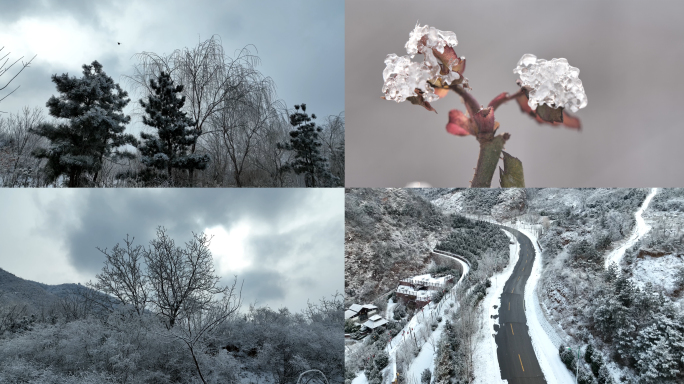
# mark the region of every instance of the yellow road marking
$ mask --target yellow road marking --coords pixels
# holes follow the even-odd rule
[[[521,276],[518,276],[520,277],[518,279],[517,278],[518,282]]]
[[[514,289],[513,287],[511,294],[512,292],[513,294]]]
[[[521,365],[521,367],[524,373],[524,367],[521,360],[520,356],[518,353],[520,363]]]
[[[509,303],[508,310],[510,310],[510,301]]]
[[[510,323],[511,330],[513,335],[514,335],[513,328],[512,327],[512,323]]]
[[[524,271],[525,267],[524,267],[522,271]]]

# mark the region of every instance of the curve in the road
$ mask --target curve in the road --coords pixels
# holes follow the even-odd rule
[[[511,384],[537,384],[546,383],[545,379],[536,356],[528,330],[527,321],[525,313],[524,292],[525,285],[530,275],[535,258],[534,246],[529,238],[517,230],[508,227],[500,226],[514,235],[520,244],[519,258],[510,277],[505,284],[501,299],[501,305],[499,309],[499,322],[500,326],[494,340],[497,345],[497,356],[501,372],[501,378]]]

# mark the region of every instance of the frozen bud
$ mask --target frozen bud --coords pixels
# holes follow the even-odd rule
[[[465,68],[465,60],[458,57],[453,49],[457,44],[456,34],[452,32],[438,30],[433,27],[416,25],[414,29],[410,34],[409,39],[405,46],[409,55],[400,57],[395,54],[388,55],[385,61],[386,67],[383,72],[384,85],[382,90],[385,95],[384,99],[402,102],[412,97],[416,97],[423,105],[444,96],[449,85],[462,83],[466,80],[462,75]],[[424,62],[412,62],[411,59],[418,53],[424,54]],[[435,86],[437,82],[442,90],[435,94]]]
[[[408,42],[405,45],[407,52],[412,58],[418,53],[423,53],[434,48],[439,52],[443,54],[445,46],[454,47],[458,44],[457,38],[455,33],[450,31],[442,31],[427,25],[421,27],[418,23],[410,34]]]
[[[550,60],[538,59],[534,54],[524,54],[513,71],[520,76],[521,86],[529,88],[529,107],[534,110],[540,105],[544,104],[553,108],[563,107],[575,112],[587,105],[587,98],[581,81],[578,77],[579,69],[569,65],[567,60],[563,58]]]
[[[400,57],[395,54],[389,54],[385,61],[386,67],[383,72],[384,84],[382,90],[385,95],[385,99],[403,103],[409,97],[418,95],[416,89],[422,91],[422,96],[424,100],[430,102],[438,99],[440,97],[434,93],[434,89],[429,85],[428,81],[433,75],[431,69],[423,63],[412,62],[408,56],[402,56]]]

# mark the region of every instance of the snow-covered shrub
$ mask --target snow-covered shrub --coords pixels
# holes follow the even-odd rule
[[[559,348],[559,352],[561,360],[566,366],[568,369],[574,372],[576,363],[575,355],[572,351],[567,349],[563,344]]]
[[[421,383],[424,384],[430,384],[432,375],[431,371],[429,369],[425,369],[421,374]]]

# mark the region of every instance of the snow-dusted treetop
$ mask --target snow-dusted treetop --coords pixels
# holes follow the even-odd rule
[[[412,96],[420,96],[427,102],[437,100],[440,96],[434,93],[434,89],[428,82],[446,85],[460,79],[465,65],[464,58],[458,58],[453,49],[458,43],[455,33],[450,31],[442,31],[426,25],[421,27],[418,23],[410,34],[409,39],[405,45],[408,55],[399,57],[395,54],[389,54],[385,60],[386,67],[383,72],[384,84],[382,90],[385,95],[385,99],[401,102]],[[410,61],[418,53],[425,55],[422,63]]]
[[[587,98],[581,81],[578,77],[580,70],[569,65],[567,60],[563,58],[549,60],[539,59],[534,55],[525,53],[519,61],[513,72],[520,75],[521,84],[530,88],[528,105],[534,110],[538,105],[545,104],[553,108],[563,107],[575,112],[587,105]]]

